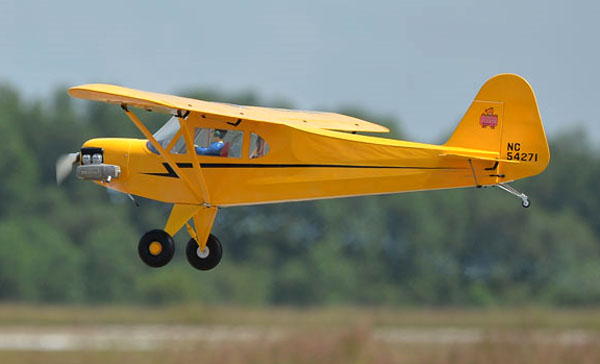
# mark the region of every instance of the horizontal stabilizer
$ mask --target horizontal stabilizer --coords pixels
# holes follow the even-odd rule
[[[479,156],[464,154],[448,153],[444,153],[446,154],[442,154],[438,155],[441,157],[448,158],[455,158],[459,159],[489,161],[493,162],[514,163],[519,163],[519,161],[492,157],[487,157]]]

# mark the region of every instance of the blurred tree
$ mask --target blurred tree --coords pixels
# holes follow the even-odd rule
[[[0,223],[0,236],[7,239],[0,246],[0,294],[4,299],[13,300],[26,300],[36,302],[79,302],[83,297],[83,281],[81,277],[81,252],[73,247],[68,238],[42,220],[31,217],[27,220],[19,219],[9,219]]]

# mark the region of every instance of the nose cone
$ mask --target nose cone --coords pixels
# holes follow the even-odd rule
[[[96,148],[101,149],[102,159],[102,163],[110,165],[116,165],[120,167],[121,171],[120,177],[114,180],[115,183],[123,182],[127,178],[129,157],[130,150],[132,139],[122,138],[100,138],[96,139],[91,139],[85,142],[82,148],[82,156],[87,148],[92,151],[90,154],[99,154],[92,149]]]

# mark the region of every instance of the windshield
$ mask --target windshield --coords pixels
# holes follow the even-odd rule
[[[178,132],[180,128],[180,125],[177,117],[173,116],[156,132],[152,135],[165,150],[167,147]],[[186,148],[183,136],[182,134],[179,139],[174,146],[171,151],[172,154],[185,154]],[[147,145],[150,150],[158,155],[158,152],[154,146],[148,141]]]

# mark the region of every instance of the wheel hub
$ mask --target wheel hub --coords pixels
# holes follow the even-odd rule
[[[162,251],[162,245],[160,242],[154,241],[149,246],[149,252],[154,256],[155,256],[159,255]]]
[[[197,249],[197,253],[198,257],[199,257],[203,259],[209,256],[209,248],[207,246],[203,249],[205,250],[201,250],[199,246]]]

